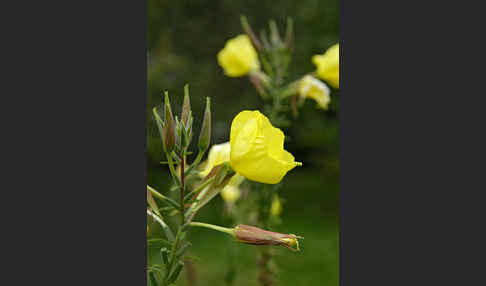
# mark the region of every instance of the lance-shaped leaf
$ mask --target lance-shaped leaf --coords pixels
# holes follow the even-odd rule
[[[152,210],[159,216],[162,217],[159,211],[159,209],[150,191],[148,185],[147,188],[147,202]]]
[[[172,283],[176,281],[178,277],[181,272],[184,265],[185,264],[181,261],[179,261],[174,270],[170,275],[167,281],[169,285],[171,283]]]

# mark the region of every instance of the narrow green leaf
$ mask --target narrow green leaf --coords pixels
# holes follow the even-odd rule
[[[154,244],[159,243],[170,248],[172,245],[171,243],[166,240],[157,238],[153,238],[155,239],[148,239],[147,242],[149,244]]]
[[[165,265],[168,265],[169,263],[169,250],[165,247],[161,249],[161,254],[162,260]]]
[[[185,264],[181,261],[180,260],[172,273],[169,277],[167,281],[169,284],[174,282],[176,281],[178,277],[181,272],[184,265]]]
[[[159,208],[156,203],[151,193],[147,186],[147,202],[151,208],[155,213],[161,217],[162,217],[159,211]]]
[[[156,281],[155,274],[153,272],[149,272],[150,282],[152,286],[158,286],[157,279]]]

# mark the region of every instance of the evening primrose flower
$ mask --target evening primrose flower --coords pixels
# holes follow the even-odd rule
[[[206,177],[211,171],[216,166],[230,161],[230,142],[225,142],[225,143],[213,145],[210,149],[208,157],[204,170],[198,174],[202,177]],[[234,174],[224,188],[221,190],[221,195],[224,200],[229,203],[234,203],[240,196],[240,192],[239,185],[243,182],[245,178],[238,174]]]
[[[322,79],[327,81],[331,85],[336,88],[339,88],[339,44],[336,44],[331,47],[322,55],[315,55],[312,57],[312,61],[317,67],[317,75]]]
[[[313,77],[309,75],[305,75],[300,81],[299,86],[299,93],[301,97],[306,98],[311,98],[317,102],[318,106],[323,109],[327,109],[328,105],[331,101],[330,94],[330,90],[324,83]]]
[[[211,171],[215,166],[222,164],[229,161],[230,159],[230,142],[226,142],[221,144],[216,144],[211,147],[209,152],[207,161],[204,170],[198,174],[202,177],[206,177]]]
[[[258,56],[250,40],[246,34],[242,34],[232,39],[228,40],[224,48],[218,53],[217,57],[219,65],[223,68],[226,75],[230,77],[238,77],[243,76],[254,70],[258,70],[260,68],[260,64],[258,60]]]
[[[284,134],[280,129],[273,127],[268,118],[258,111],[242,111],[234,118],[231,126],[230,139],[230,165],[236,172],[251,180],[263,183],[271,184],[275,184],[281,181],[285,174],[296,166],[301,166],[302,163],[294,161],[294,156],[283,149],[284,141]]]

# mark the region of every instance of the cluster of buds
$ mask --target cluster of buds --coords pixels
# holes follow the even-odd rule
[[[265,89],[272,87],[272,85],[277,85],[281,84],[287,72],[287,69],[291,59],[291,54],[293,50],[294,41],[293,24],[292,18],[288,17],[284,41],[282,40],[276,23],[273,19],[269,23],[270,32],[268,37],[266,31],[262,30],[260,33],[260,38],[257,37],[248,22],[246,16],[241,16],[241,24],[243,29],[253,45],[260,55],[260,59],[262,63],[265,73],[264,73],[259,70],[250,71],[249,77],[250,81],[262,97],[267,97],[268,95]],[[272,83],[270,78],[274,78],[276,82]]]
[[[184,99],[180,119],[176,115],[174,119],[167,90],[165,93],[165,100],[163,108],[161,107],[156,107],[153,109],[153,113],[162,141],[165,153],[170,154],[174,151],[180,152],[182,151],[186,151],[192,139],[193,131],[193,117],[190,102],[188,85],[186,84],[184,88]],[[211,121],[210,98],[206,98],[206,106],[198,144],[200,153],[204,153],[209,148],[211,133]],[[163,111],[163,121],[162,118],[162,109]]]

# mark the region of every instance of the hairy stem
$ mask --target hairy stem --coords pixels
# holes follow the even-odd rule
[[[181,178],[180,199],[181,211],[181,226],[184,225],[185,221],[185,215],[184,217],[185,209],[184,199],[185,179],[185,165],[186,157],[184,153],[184,151],[182,151],[181,166],[181,170],[180,174]]]
[[[185,172],[186,175],[188,175],[194,168],[198,166],[204,155],[205,151],[199,151],[197,156],[193,163],[191,165]]]

